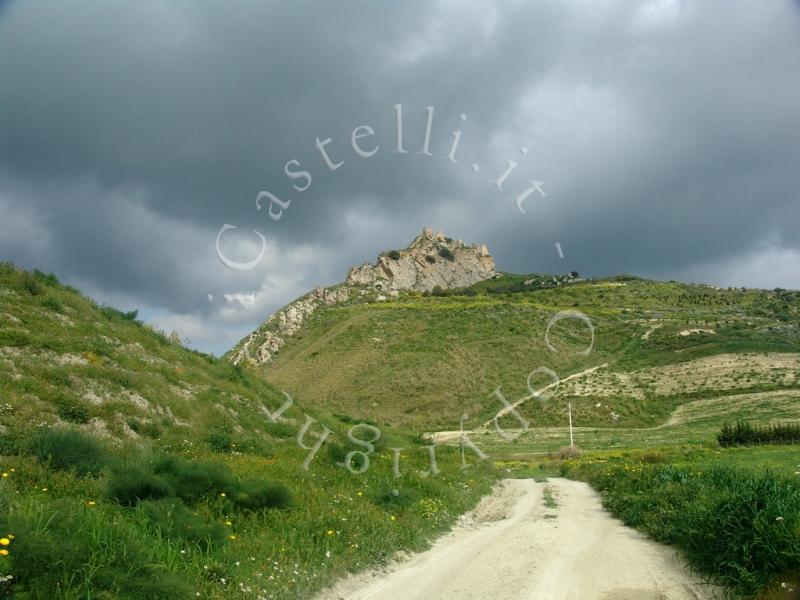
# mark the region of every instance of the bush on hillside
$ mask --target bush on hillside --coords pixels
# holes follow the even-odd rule
[[[193,503],[207,496],[214,496],[224,493],[229,493],[236,489],[236,481],[230,470],[225,465],[187,460],[173,455],[163,455],[154,460],[152,466],[153,473],[164,479],[172,488],[175,492],[176,496],[188,503]]]
[[[148,500],[143,502],[139,505],[150,526],[155,529],[164,537],[183,540],[200,546],[202,550],[207,551],[224,543],[226,532],[222,524],[214,522],[208,523],[184,505],[180,499]]]
[[[231,500],[236,507],[242,510],[256,511],[269,508],[276,509],[286,509],[293,505],[293,500],[290,490],[281,484],[265,480],[245,480],[238,483],[235,490],[230,495]]]
[[[88,423],[91,418],[91,413],[89,407],[83,402],[76,399],[65,396],[60,396],[55,401],[56,411],[59,417],[65,421],[78,424],[83,424]]]
[[[161,455],[152,462],[152,473],[136,466],[123,468],[114,473],[108,483],[108,495],[124,506],[133,506],[145,500],[179,499],[188,504],[193,504],[205,498],[218,497],[222,494],[238,509],[253,511],[269,508],[281,509],[291,507],[293,500],[290,490],[281,484],[266,480],[255,479],[238,481],[226,465],[193,461],[170,455]]]
[[[213,452],[220,453],[231,453],[236,447],[233,436],[229,429],[221,427],[218,427],[211,430],[206,436],[205,440]]]
[[[43,292],[43,286],[36,277],[31,274],[27,272],[23,272],[21,281],[23,289],[29,293],[34,296],[39,295]]]
[[[105,446],[93,437],[75,430],[61,428],[44,430],[33,436],[28,444],[27,449],[39,462],[46,464],[51,468],[57,470],[74,470],[79,476],[98,475],[110,462]]]
[[[441,247],[438,251],[439,256],[449,261],[455,261],[455,256],[451,250],[445,247]]]
[[[419,493],[414,490],[403,488],[386,488],[375,495],[372,499],[375,503],[388,509],[396,509],[408,507],[419,499]]]
[[[110,306],[101,306],[100,311],[104,316],[110,320],[128,321],[137,322],[138,316],[138,310],[133,310],[128,312],[124,312]]]
[[[109,497],[115,500],[124,506],[133,506],[144,500],[153,499],[171,498],[175,497],[175,490],[163,479],[145,471],[139,467],[134,466],[120,469],[110,477],[107,487]]]
[[[60,313],[64,311],[64,306],[62,302],[55,296],[51,294],[46,297],[42,302],[42,306],[56,312]]]
[[[165,600],[188,600],[196,597],[196,592],[186,581],[188,577],[168,572],[166,568],[152,564],[152,557],[140,534],[118,522],[111,522],[95,510],[66,501],[53,503],[45,508],[38,506],[22,507],[0,512],[0,530],[14,533],[14,538],[8,548],[14,586],[28,598],[35,600],[51,600],[58,590],[63,590],[68,581],[69,598],[157,598]]]
[[[152,421],[143,419],[135,418],[132,417],[127,420],[127,424],[135,433],[153,439],[157,439],[161,437],[162,433],[161,427],[156,423]]]
[[[35,278],[44,284],[48,286],[59,286],[60,284],[58,277],[52,273],[45,273],[38,269],[33,269],[32,274]]]

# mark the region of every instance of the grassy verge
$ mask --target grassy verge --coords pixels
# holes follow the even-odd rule
[[[405,439],[407,451],[401,454],[403,477],[392,479],[392,453],[384,448],[371,455],[373,464],[367,473],[358,476],[336,465],[339,454],[322,449],[307,472],[301,469],[303,453],[288,444],[271,457],[213,453],[201,447],[180,454],[144,453],[135,448],[117,449],[99,473],[79,475],[79,471],[26,455],[0,456],[0,544],[7,540],[0,562],[0,593],[24,599],[133,598],[185,599],[196,598],[304,599],[348,572],[385,564],[398,550],[421,550],[491,488],[494,476],[490,468],[478,465],[462,473],[458,454],[450,449],[437,449],[438,477],[419,477],[418,472],[428,467],[426,456]]]
[[[758,597],[762,594],[783,592],[800,586],[800,477],[789,473],[797,461],[797,454],[785,448],[758,449],[743,452],[693,449],[615,453],[595,453],[561,464],[562,474],[587,481],[602,494],[605,507],[628,525],[635,527],[654,539],[678,548],[693,569],[742,597]]]

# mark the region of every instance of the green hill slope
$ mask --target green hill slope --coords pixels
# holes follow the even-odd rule
[[[554,370],[562,380],[595,367],[599,369],[563,382],[550,402],[526,402],[519,410],[536,427],[562,423],[566,403],[571,401],[582,426],[619,428],[650,427],[666,423],[678,405],[701,398],[798,388],[800,292],[720,289],[709,286],[651,281],[625,276],[555,286],[551,277],[505,275],[502,279],[482,282],[468,289],[446,291],[439,296],[408,293],[380,302],[362,300],[319,309],[262,370],[265,377],[302,398],[304,403],[327,410],[425,430],[458,429],[461,414],[468,413],[471,428],[491,418],[502,405],[493,392],[498,386],[509,403],[528,394],[528,373],[542,366]],[[592,337],[586,324],[576,319],[559,320],[550,330],[551,350],[544,339],[550,320],[561,311],[581,311],[593,322],[596,337],[591,354],[583,355]],[[542,374],[530,378],[534,390],[552,381]],[[776,354],[764,360],[756,357],[764,353]]]
[[[437,448],[438,475],[422,476],[432,465],[420,439],[383,426],[372,448],[347,439],[356,422],[294,403],[277,423],[269,419],[287,399],[279,390],[246,369],[184,348],[136,321],[135,316],[100,306],[46,274],[23,272],[6,263],[0,263],[0,596],[67,599],[304,598],[348,571],[384,563],[399,549],[418,549],[483,496],[496,478],[484,462],[462,471],[459,454],[452,448]],[[376,431],[363,427],[352,430],[355,440],[373,440]],[[363,454],[350,455],[351,471],[342,466],[351,451],[368,451],[368,468]],[[323,425],[331,431],[323,438]]]

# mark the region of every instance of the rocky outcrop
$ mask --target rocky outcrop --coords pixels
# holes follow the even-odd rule
[[[436,286],[444,289],[466,287],[496,276],[494,260],[489,253],[486,245],[466,245],[462,241],[445,237],[441,232],[435,233],[427,227],[405,250],[385,252],[380,255],[375,266],[368,263],[351,269],[347,276],[346,283],[352,285],[367,285],[383,291],[399,290],[432,291]]]
[[[234,364],[240,364],[243,360],[248,359],[260,364],[268,362],[271,358],[285,343],[286,338],[291,336],[299,330],[307,318],[316,311],[319,306],[337,304],[345,301],[349,298],[350,290],[348,286],[336,286],[329,288],[316,287],[312,292],[297,300],[270,316],[264,324],[246,338],[234,349],[230,358]]]
[[[375,265],[367,263],[349,270],[345,283],[328,288],[318,288],[275,313],[260,327],[243,340],[227,356],[235,365],[247,360],[260,364],[267,363],[303,325],[307,318],[321,306],[338,304],[347,301],[355,289],[362,296],[375,293],[375,300],[382,301],[398,295],[400,291],[431,291],[438,286],[444,289],[467,287],[481,281],[499,276],[494,269],[494,261],[485,245],[468,244],[444,236],[441,232],[435,233],[426,227],[405,250],[382,252]]]

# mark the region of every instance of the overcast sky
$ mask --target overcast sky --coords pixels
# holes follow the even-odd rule
[[[0,259],[52,272],[100,301],[133,310],[167,331],[175,329],[200,349],[221,354],[276,309],[315,286],[340,282],[351,265],[374,260],[380,250],[404,247],[426,225],[469,242],[487,243],[501,271],[629,274],[739,286],[800,288],[800,4],[775,0],[659,1],[354,2],[0,1]],[[235,226],[220,235],[222,256],[241,263],[255,259],[265,239],[264,258],[251,270],[232,270],[221,263],[215,244],[224,224]],[[397,138],[397,105],[402,105],[402,143]],[[512,160],[517,164],[498,187],[494,184]],[[517,209],[515,199],[534,186],[539,183]],[[255,293],[255,305],[235,298]]]

